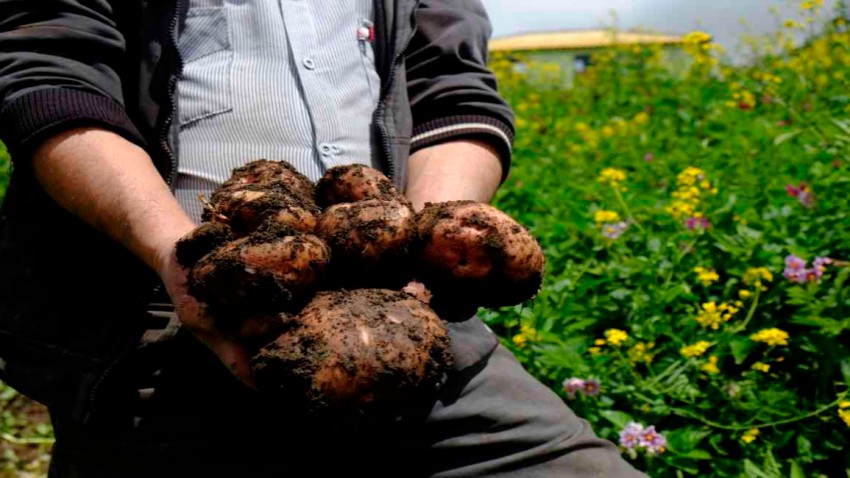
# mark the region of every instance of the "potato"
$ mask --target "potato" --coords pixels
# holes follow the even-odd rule
[[[223,185],[220,189],[228,190],[239,189],[250,184],[264,186],[278,185],[289,194],[312,202],[314,194],[314,185],[308,178],[299,172],[291,165],[284,161],[272,161],[265,159],[259,159],[233,170],[232,175]]]
[[[337,204],[355,202],[371,199],[388,200],[399,200],[406,201],[389,178],[379,171],[369,167],[357,164],[334,167],[328,170],[318,182],[315,189],[316,204],[324,208]]]
[[[424,304],[406,293],[381,289],[358,289],[358,290],[320,292],[290,324],[290,328],[252,358],[251,367],[258,389],[275,397],[283,406],[305,411],[336,423],[355,423],[361,420],[394,420],[424,404],[438,386],[451,361],[448,332],[443,322]]]
[[[230,227],[225,224],[219,223],[203,223],[198,227],[187,235],[179,240],[176,245],[176,253],[178,262],[185,268],[191,268],[201,258],[223,244],[233,239],[233,235]]]
[[[526,229],[506,214],[487,204],[470,201],[455,201],[443,203],[429,203],[417,216],[418,240],[416,250],[417,275],[433,293],[435,299],[472,303],[484,307],[499,307],[521,303],[533,297],[541,286],[546,260],[539,244]]]
[[[313,202],[290,194],[287,190],[279,185],[247,184],[238,188],[222,189],[216,191],[210,201],[210,207],[205,212],[202,218],[209,221],[227,223],[237,237],[248,235],[271,217],[278,222],[303,233],[311,233],[316,226],[316,218],[321,211]]]
[[[352,203],[342,203],[329,207],[319,218],[316,229],[316,234],[328,243],[333,252],[332,272],[335,278],[341,279],[343,285],[360,287],[381,285],[401,287],[407,281],[399,276],[409,272],[407,258],[415,237],[415,214],[409,206],[397,200],[388,201],[373,199]]]
[[[324,241],[314,235],[304,234],[280,236],[260,233],[230,242],[203,257],[190,272],[189,292],[195,297],[208,305],[214,316],[248,316],[259,313],[274,313],[293,310],[308,300],[330,259],[330,249]]]

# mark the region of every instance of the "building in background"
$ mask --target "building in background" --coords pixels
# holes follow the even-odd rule
[[[522,70],[529,63],[549,66],[547,74],[557,73],[562,76],[564,86],[571,85],[576,75],[581,73],[592,64],[594,55],[603,50],[617,46],[637,46],[660,45],[667,60],[675,61],[684,57],[681,47],[684,38],[680,36],[646,32],[618,31],[598,29],[571,31],[527,33],[494,39],[490,42],[490,51],[505,53],[515,64],[516,68]]]

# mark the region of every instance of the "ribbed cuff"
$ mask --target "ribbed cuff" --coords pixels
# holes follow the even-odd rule
[[[144,140],[122,106],[109,97],[71,88],[46,88],[27,93],[11,101],[0,113],[0,136],[14,159],[16,154],[31,150],[50,136],[72,128],[89,125],[100,126],[113,131],[140,146],[144,146]]]
[[[458,139],[466,138],[482,140],[497,149],[502,165],[502,181],[507,177],[510,165],[514,135],[513,129],[503,122],[487,116],[471,115],[461,115],[436,119],[414,128],[411,144],[411,153],[423,148]]]

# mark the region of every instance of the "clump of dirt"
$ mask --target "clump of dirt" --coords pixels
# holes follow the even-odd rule
[[[204,223],[190,233],[190,234],[179,240],[176,246],[176,253],[178,261],[183,267],[190,268],[196,264],[202,257],[211,252],[218,247],[232,240],[233,234],[229,226],[221,223]]]

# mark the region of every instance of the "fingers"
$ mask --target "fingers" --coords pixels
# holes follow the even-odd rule
[[[195,331],[197,337],[218,356],[221,361],[242,383],[251,388],[255,388],[254,380],[250,369],[250,357],[244,348],[241,344],[233,340],[217,334],[203,331]]]

